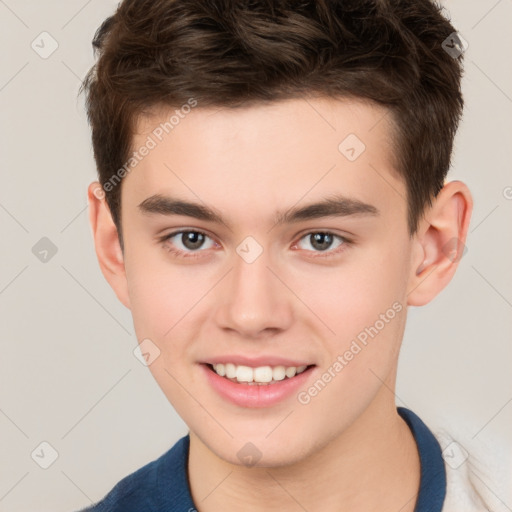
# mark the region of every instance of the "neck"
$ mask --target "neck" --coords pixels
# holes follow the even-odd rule
[[[398,414],[395,405],[388,400],[393,395],[384,387],[369,408],[346,430],[310,456],[294,464],[276,467],[247,467],[232,464],[221,459],[206,446],[194,433],[190,432],[189,477],[192,496],[198,512],[227,512],[243,510],[249,512],[311,510],[364,512],[381,510],[399,510],[403,512],[413,512],[420,481],[420,462],[415,440],[407,425]]]

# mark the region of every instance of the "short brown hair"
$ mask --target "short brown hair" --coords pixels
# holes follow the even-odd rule
[[[86,90],[86,103],[99,179],[102,186],[131,158],[133,130],[139,117],[153,107],[184,105],[194,97],[200,107],[218,106],[233,107],[310,95],[361,98],[372,101],[389,109],[394,126],[395,168],[404,179],[407,190],[409,233],[413,235],[423,212],[442,187],[449,168],[454,136],[462,113],[463,101],[460,89],[463,56],[448,54],[442,43],[455,32],[439,5],[427,0],[123,0],[115,13],[104,21],[94,36],[93,45],[100,57],[86,76],[81,91]],[[106,198],[120,236],[120,186],[109,187]]]

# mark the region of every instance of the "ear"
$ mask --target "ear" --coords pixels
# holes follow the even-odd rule
[[[89,219],[93,234],[96,253],[102,273],[116,294],[119,300],[128,308],[130,308],[130,303],[124,261],[124,257],[120,245],[118,233],[109,208],[105,199],[105,194],[99,182],[95,181],[89,185],[88,190],[89,214]]]
[[[408,305],[415,306],[425,305],[446,287],[454,275],[460,260],[466,251],[465,244],[473,206],[472,196],[467,186],[459,181],[453,181],[445,185],[434,200],[432,206],[426,212],[421,220],[413,241],[414,245],[411,270],[408,286]]]

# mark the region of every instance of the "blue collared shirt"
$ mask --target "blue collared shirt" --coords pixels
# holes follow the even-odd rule
[[[188,456],[190,439],[188,435],[182,438],[169,450],[163,455],[122,479],[101,501],[90,507],[79,512],[196,512],[196,508],[191,496],[187,475]],[[420,489],[416,500],[415,512],[441,512],[446,494],[446,472],[439,443],[430,430],[416,414],[406,408],[398,407],[398,412],[410,428],[418,447],[421,467]]]

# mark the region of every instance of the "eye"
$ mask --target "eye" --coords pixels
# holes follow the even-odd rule
[[[166,235],[160,240],[170,247],[168,249],[170,252],[180,256],[186,257],[195,256],[194,253],[203,252],[198,249],[208,249],[214,247],[216,244],[206,233],[195,230],[182,230]],[[206,239],[210,239],[211,244],[205,244]]]
[[[194,230],[179,230],[164,236],[160,240],[165,246],[168,251],[179,257],[199,257],[202,250],[210,249],[219,246],[211,237],[202,231]],[[329,257],[345,250],[352,242],[346,238],[327,231],[320,231],[318,232],[310,232],[300,238],[299,242],[295,243],[292,247],[293,250],[298,247],[312,253],[316,253],[311,257]],[[209,240],[210,243],[204,243]]]
[[[319,253],[327,253],[325,254],[317,254],[312,257],[324,257],[331,256],[344,250],[350,243],[350,241],[344,237],[328,232],[315,232],[309,233],[302,237],[293,247],[300,246],[301,249]],[[336,242],[337,239],[337,245],[334,245],[334,250],[330,250]],[[306,241],[306,243],[301,246],[301,241]],[[310,249],[311,246],[314,249]]]

